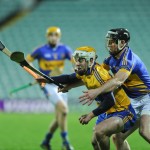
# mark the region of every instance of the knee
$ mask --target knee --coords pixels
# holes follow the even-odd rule
[[[105,133],[103,129],[101,128],[102,129],[98,129],[96,126],[95,129],[94,135],[97,140],[101,140],[105,137]]]
[[[93,146],[94,148],[97,144],[97,142],[95,138],[92,138],[91,143]]]
[[[124,141],[124,139],[119,135],[114,134],[112,137],[112,141],[116,144],[123,143]]]
[[[117,140],[117,136],[115,135],[112,136],[112,140],[115,144]]]
[[[67,105],[60,101],[57,105],[56,107],[58,112],[64,115],[67,115],[68,111],[68,109]]]
[[[144,130],[140,128],[139,131],[139,133],[143,138],[144,134]]]
[[[150,143],[150,129],[148,129],[144,127],[139,129],[139,134]]]
[[[61,105],[60,112],[65,116],[66,116],[68,112],[68,107],[64,105],[62,107]]]

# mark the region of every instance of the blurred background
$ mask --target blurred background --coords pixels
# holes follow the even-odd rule
[[[130,46],[135,53],[139,55],[146,65],[150,72],[150,63],[149,59],[150,55],[149,45],[150,29],[150,8],[149,10],[150,0],[122,0],[124,1],[116,0],[41,0],[0,0],[0,40],[12,51],[23,51],[26,55],[42,44],[46,43],[45,33],[47,28],[51,26],[59,26],[62,31],[62,42],[70,46],[73,50],[77,47],[85,45],[89,45],[96,48],[98,56],[98,62],[101,62],[109,55],[105,47],[105,36],[108,29],[119,27],[127,28],[131,34]],[[33,113],[49,112],[53,112],[53,107],[45,97],[38,85],[36,85],[21,91],[10,96],[9,94],[10,90],[33,81],[33,78],[29,75],[16,64],[8,59],[9,58],[2,53],[0,53],[0,110],[6,112],[35,112]],[[74,89],[68,93],[69,101],[70,111],[84,112],[92,109],[92,107],[82,106],[78,103],[78,98],[82,93],[82,91],[86,88],[82,87],[77,89]],[[72,66],[67,60],[64,73],[70,73],[72,69]],[[38,66],[35,62],[34,66]]]
[[[109,0],[104,1],[98,0],[12,0],[0,0],[0,39],[10,50],[14,51],[18,50],[23,51],[26,55],[42,44],[46,43],[46,35],[45,37],[46,29],[50,26],[59,26],[62,31],[62,42],[68,45],[73,49],[80,46],[86,45],[90,45],[96,48],[98,56],[98,61],[101,63],[108,54],[105,47],[105,37],[107,30],[118,27],[122,27],[126,28],[130,31],[131,35],[130,47],[132,48],[134,52],[138,54],[145,63],[150,71],[149,50],[149,38],[150,30],[149,26],[150,22],[149,0],[139,1],[141,0],[128,0],[124,1],[114,0],[113,1]],[[6,56],[1,53],[0,58],[0,68],[1,74],[0,83],[0,100],[6,102],[5,107],[12,109],[12,102],[14,107],[21,107],[23,102],[27,107],[29,99],[33,104],[35,101],[38,110],[46,104],[47,107],[47,100],[43,101],[42,105],[40,100],[45,98],[43,93],[40,89],[38,85],[23,90],[10,96],[9,91],[14,88],[18,87],[32,81],[32,78],[17,65],[9,60]],[[76,89],[69,92],[69,104],[77,104],[77,100],[80,91]],[[66,65],[64,73],[70,73],[72,65],[66,61]],[[18,99],[17,105],[17,106],[15,104]],[[18,104],[21,103],[21,106]]]

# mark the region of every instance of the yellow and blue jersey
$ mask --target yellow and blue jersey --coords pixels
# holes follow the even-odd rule
[[[51,71],[52,71],[56,68],[59,68],[61,71],[60,75],[61,74],[64,68],[64,63],[65,59],[71,60],[72,55],[72,51],[68,46],[61,44],[60,44],[53,48],[48,44],[46,44],[38,48],[29,55],[28,54],[27,59],[30,63],[31,62],[35,59],[37,59],[38,60],[39,70],[43,73],[47,75],[50,75]]]
[[[148,72],[146,67],[140,58],[134,53],[133,53],[131,49],[127,47],[125,51],[124,51],[119,59],[115,58],[111,56],[104,60],[104,64],[103,65],[105,69],[109,70],[109,69],[111,70],[113,74],[115,74],[119,71],[122,71],[128,73],[129,75],[128,79],[127,79],[123,85],[123,87],[125,91],[129,97],[134,98],[144,95],[148,93],[150,93],[150,76]]]
[[[77,73],[76,76],[77,78],[82,80],[88,89],[94,89],[99,87],[112,78],[108,71],[106,69],[105,70],[103,66],[96,63],[92,68],[91,70],[88,70],[87,74],[82,76],[79,76]],[[115,105],[108,110],[107,113],[110,114],[110,113],[124,111],[122,110],[128,109],[129,104],[130,106],[130,101],[128,97],[122,88],[118,88],[114,93],[115,101]],[[101,100],[98,95],[98,97],[95,100],[98,102],[102,101]]]

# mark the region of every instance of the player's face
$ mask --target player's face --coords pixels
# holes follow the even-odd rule
[[[117,41],[119,42],[117,44],[116,41],[110,38],[107,38],[107,49],[108,49],[110,54],[113,55],[117,54],[117,52],[121,50],[125,45],[126,44],[124,40]]]
[[[86,58],[77,58],[75,61],[75,72],[80,75],[85,75],[87,71],[88,67],[88,64],[86,60],[84,59]]]
[[[54,32],[52,33],[50,33],[47,37],[48,43],[53,45],[57,45],[59,43],[60,39],[60,35],[57,34],[59,33]]]
[[[107,49],[108,49],[110,54],[114,54],[117,53],[118,49],[118,45],[115,43],[117,42],[110,38],[105,39],[107,40]]]

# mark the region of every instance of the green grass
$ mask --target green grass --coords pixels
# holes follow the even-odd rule
[[[10,114],[0,113],[0,150],[40,150],[39,144],[40,144],[46,131],[47,131],[49,122],[53,119],[53,114]],[[69,130],[70,140],[72,144],[75,148],[75,150],[92,150],[92,148],[90,142],[91,137],[92,133],[92,129],[94,124],[94,120],[89,123],[91,124],[84,126],[80,125],[78,121],[78,119],[80,115],[79,113],[71,113],[68,118],[69,122]],[[136,132],[128,138],[132,150],[150,150],[150,145],[143,140],[139,135],[138,132]],[[53,150],[60,150],[61,144],[61,139],[59,135],[59,129],[54,136],[52,143]],[[112,143],[111,145],[111,149],[114,150],[114,147]]]

